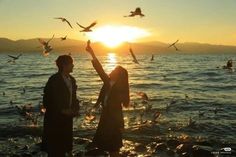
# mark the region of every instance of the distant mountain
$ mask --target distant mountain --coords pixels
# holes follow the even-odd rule
[[[161,53],[171,53],[176,52],[173,47],[167,48],[169,44],[161,42],[155,41],[150,42],[134,43],[130,44],[128,43],[124,43],[120,46],[116,48],[108,48],[101,43],[93,43],[92,45],[95,51],[99,54],[109,52],[125,53],[125,54],[129,53],[129,47],[131,46],[135,53],[146,53],[150,54]],[[6,38],[0,38],[0,53],[7,52],[13,52],[17,53],[22,52],[29,53],[42,52],[42,47],[39,42],[37,38],[33,39],[22,40],[18,40],[14,41]],[[216,45],[197,43],[185,42],[187,43],[177,43],[176,45],[180,51],[179,53],[236,53],[236,46]],[[62,41],[58,38],[54,38],[50,43],[53,48],[52,52],[75,53],[85,53],[86,42],[84,41],[69,39]],[[43,40],[48,40],[47,38]]]

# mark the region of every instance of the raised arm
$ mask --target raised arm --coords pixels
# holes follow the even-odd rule
[[[90,40],[88,40],[86,50],[92,57],[93,58],[92,63],[94,68],[102,80],[105,84],[109,84],[110,79],[109,78],[107,74],[105,72],[101,64],[98,60],[94,53],[94,52],[90,45]]]

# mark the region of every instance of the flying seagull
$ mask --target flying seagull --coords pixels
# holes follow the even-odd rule
[[[179,50],[176,46],[175,44],[180,40],[178,40],[168,46],[168,48],[172,47],[173,46],[174,47],[176,51],[180,51]]]
[[[12,60],[8,60],[7,64],[8,63],[11,62],[15,62],[15,60],[19,59],[19,57],[23,54],[19,54],[18,56],[7,55],[11,58],[12,58]]]
[[[49,55],[49,52],[54,49],[49,45],[49,42],[54,38],[54,34],[52,37],[52,38],[47,41],[47,42],[39,38],[38,37],[39,42],[43,45],[44,52],[43,50],[44,57],[45,56]]]
[[[61,37],[61,41],[63,41],[67,39],[67,34],[65,37]]]
[[[154,55],[152,53],[151,61],[155,60],[154,59]]]
[[[84,29],[79,32],[91,32],[92,31],[91,28],[95,26],[97,23],[96,21],[94,22],[88,26],[86,27],[85,27],[81,25],[77,22],[75,23],[80,27]]]
[[[149,99],[146,93],[144,92],[137,92],[137,95],[141,96],[141,98],[145,101],[149,101]]]
[[[70,23],[66,18],[61,17],[57,17],[53,19],[59,19],[63,22],[66,22],[73,30],[73,28]]]
[[[136,58],[135,53],[134,55],[133,51],[131,47],[129,50],[133,58],[133,62],[139,64],[138,60]]]
[[[146,15],[142,14],[141,8],[139,7],[138,7],[134,10],[136,11],[132,11],[130,12],[131,14],[123,17],[132,17],[136,16],[140,15],[138,16],[143,17]]]

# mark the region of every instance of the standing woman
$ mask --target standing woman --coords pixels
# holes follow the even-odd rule
[[[101,150],[108,151],[111,157],[119,157],[119,151],[122,146],[122,132],[124,129],[124,120],[122,110],[122,106],[127,107],[129,106],[130,97],[129,96],[129,91],[128,74],[127,70],[120,66],[117,66],[108,76],[104,71],[102,66],[96,57],[93,50],[90,46],[90,41],[88,41],[86,51],[89,52],[93,59],[92,62],[94,68],[97,72],[103,82],[103,86],[102,87],[97,101],[95,106],[102,105],[102,111],[97,129],[95,135],[93,139],[93,143]]]
[[[76,97],[76,93],[77,87],[75,79],[70,74],[73,70],[74,65],[73,64],[73,59],[68,55],[61,55],[56,59],[56,64],[58,68],[58,72],[50,77],[44,89],[43,103],[46,110],[44,118],[44,124],[42,142],[42,150],[47,152],[49,157],[65,157],[66,153],[67,155],[72,156],[73,131],[73,117],[78,115],[79,107],[79,102]]]

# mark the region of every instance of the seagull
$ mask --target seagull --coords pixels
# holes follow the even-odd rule
[[[188,127],[194,127],[196,125],[196,121],[193,121],[192,117],[190,116],[188,124]]]
[[[45,114],[46,110],[46,109],[42,103],[43,102],[39,102],[39,106],[40,114],[41,115]]]
[[[77,22],[75,23],[80,27],[84,29],[79,32],[91,32],[92,31],[91,28],[95,26],[97,23],[96,21],[94,22],[88,26],[86,27],[85,27],[81,25]]]
[[[39,42],[43,45],[44,52],[43,50],[44,57],[45,56],[49,55],[49,52],[54,49],[49,45],[49,42],[54,38],[54,34],[51,39],[50,39],[46,42],[43,40],[39,38],[38,37]]]
[[[141,8],[139,7],[138,7],[134,10],[136,11],[132,11],[130,12],[131,14],[123,17],[133,17],[137,15],[137,16],[140,15],[138,16],[143,17],[146,15],[142,14]]]
[[[129,49],[129,50],[133,58],[133,62],[137,64],[139,64],[138,59],[137,61],[136,57],[133,52],[132,48]]]
[[[67,34],[65,37],[61,37],[61,41],[63,41],[67,39]]]
[[[166,110],[165,108],[166,112],[168,112],[170,108],[170,105],[168,103],[166,106]]]
[[[185,95],[185,99],[189,99],[189,97],[186,93]]]
[[[22,94],[25,94],[26,90],[25,87],[23,87],[22,92]]]
[[[161,115],[162,114],[158,111],[154,113],[153,116],[153,120],[152,120],[155,124],[157,122]]]
[[[57,17],[53,19],[59,19],[63,22],[66,22],[73,30],[73,28],[70,23],[66,18],[61,17]]]
[[[200,109],[198,114],[200,118],[201,117],[204,116],[205,112],[204,111],[200,112]]]
[[[175,44],[180,40],[177,40],[177,41],[169,45],[168,48],[172,47],[173,46],[174,47],[176,51],[180,51],[176,46]]]
[[[151,61],[155,60],[154,59],[154,55],[152,53]]]
[[[212,110],[209,111],[213,111],[215,115],[220,111],[224,111],[223,110],[222,108],[215,108]]]
[[[142,92],[137,92],[137,95],[141,96],[144,101],[148,101],[149,99],[146,93]]]
[[[12,60],[8,60],[7,64],[8,63],[11,62],[15,62],[15,60],[19,59],[20,56],[22,56],[22,54],[20,54],[17,56],[8,55],[11,59],[12,57]]]

